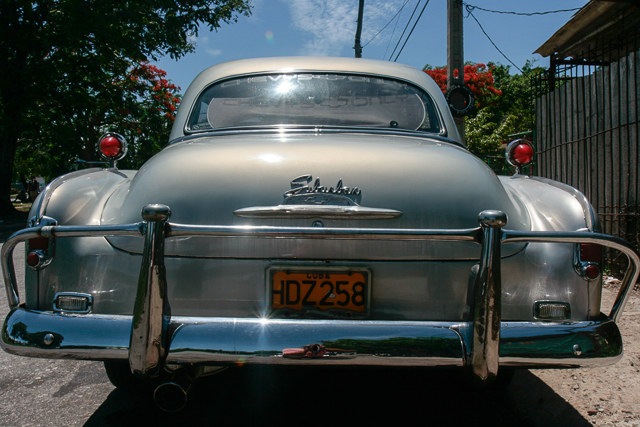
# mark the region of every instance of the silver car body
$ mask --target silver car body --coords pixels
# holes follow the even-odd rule
[[[134,372],[143,376],[166,365],[322,364],[467,367],[481,380],[493,379],[499,367],[561,367],[594,366],[613,363],[622,356],[622,340],[616,324],[638,272],[638,255],[626,242],[599,233],[597,219],[587,200],[577,190],[555,181],[522,175],[498,176],[463,146],[440,88],[423,72],[404,65],[362,59],[293,57],[236,61],[213,66],[196,77],[182,100],[168,146],[137,171],[90,169],[59,177],[40,195],[31,212],[30,227],[17,233],[3,246],[2,263],[11,310],[3,327],[2,348],[20,356],[109,360],[128,359]],[[434,133],[370,126],[252,126],[194,131],[189,124],[198,98],[213,84],[233,77],[333,73],[361,78],[388,78],[424,90],[434,106],[439,131]],[[315,275],[362,274],[368,282],[347,296],[338,287],[324,296],[334,303],[350,298],[367,308],[362,311],[275,310],[276,272]],[[621,251],[630,258],[630,268],[611,314],[600,312],[602,277],[586,278],[578,244],[594,243]],[[16,243],[38,237],[49,238],[42,265],[27,271],[25,296],[18,296],[11,256]],[[90,304],[81,313],[56,307],[59,295],[84,297]],[[567,308],[564,318],[541,318],[538,309],[545,302]]]

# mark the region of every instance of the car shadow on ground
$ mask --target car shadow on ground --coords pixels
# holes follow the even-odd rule
[[[525,370],[517,372],[512,383],[503,392],[489,392],[472,389],[462,378],[450,371],[396,369],[340,368],[335,369],[254,367],[245,366],[228,370],[216,375],[200,379],[191,390],[187,406],[180,413],[161,412],[148,397],[128,395],[118,390],[113,391],[86,423],[86,427],[136,425],[242,425],[319,426],[342,425],[376,425],[491,426],[591,426],[573,407],[533,374]]]

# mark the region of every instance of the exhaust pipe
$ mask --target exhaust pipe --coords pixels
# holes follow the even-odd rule
[[[203,371],[201,367],[192,367],[190,368],[184,368],[174,372],[163,382],[155,389],[153,397],[156,404],[161,410],[168,412],[177,412],[183,409],[187,402],[189,392],[195,380],[201,375]]]

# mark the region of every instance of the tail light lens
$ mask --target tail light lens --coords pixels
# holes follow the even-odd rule
[[[570,304],[566,302],[552,301],[538,301],[534,303],[534,317],[538,319],[547,320],[560,320],[569,319],[571,316],[571,311]]]
[[[519,169],[520,168],[525,167],[532,163],[534,159],[534,149],[532,144],[530,141],[523,139],[517,139],[510,143],[506,150],[506,158],[509,164]]]
[[[600,263],[602,260],[602,246],[597,244],[587,243],[582,243],[579,248],[580,254],[580,261],[587,262],[591,262]]]
[[[28,243],[28,247],[30,251],[39,250],[47,250],[49,246],[49,239],[47,238],[36,238],[32,239],[29,239]]]
[[[35,250],[37,251],[32,251],[27,255],[26,260],[27,265],[32,268],[35,269],[39,268],[44,262],[44,256],[40,250]]]
[[[589,243],[581,243],[578,248],[578,255],[579,261],[577,268],[578,273],[584,278],[588,280],[594,280],[601,276],[601,265],[603,257],[602,246],[597,244]]]
[[[103,157],[109,160],[114,161],[122,159],[126,155],[128,148],[127,142],[123,136],[116,133],[108,133],[103,135],[98,142],[98,147],[99,151]]]

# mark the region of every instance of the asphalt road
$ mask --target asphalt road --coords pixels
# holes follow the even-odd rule
[[[0,426],[143,426],[264,425],[295,426],[366,425],[370,426],[414,424],[440,426],[474,425],[501,426],[591,426],[579,412],[530,371],[519,371],[506,391],[497,393],[473,390],[451,371],[396,369],[285,369],[273,367],[237,367],[213,376],[200,379],[193,388],[186,409],[175,414],[161,412],[147,395],[127,395],[111,385],[100,362],[35,359],[23,358],[0,352]],[[15,261],[19,284],[24,281],[23,248],[17,247]],[[9,312],[4,293],[0,299],[0,317]]]

